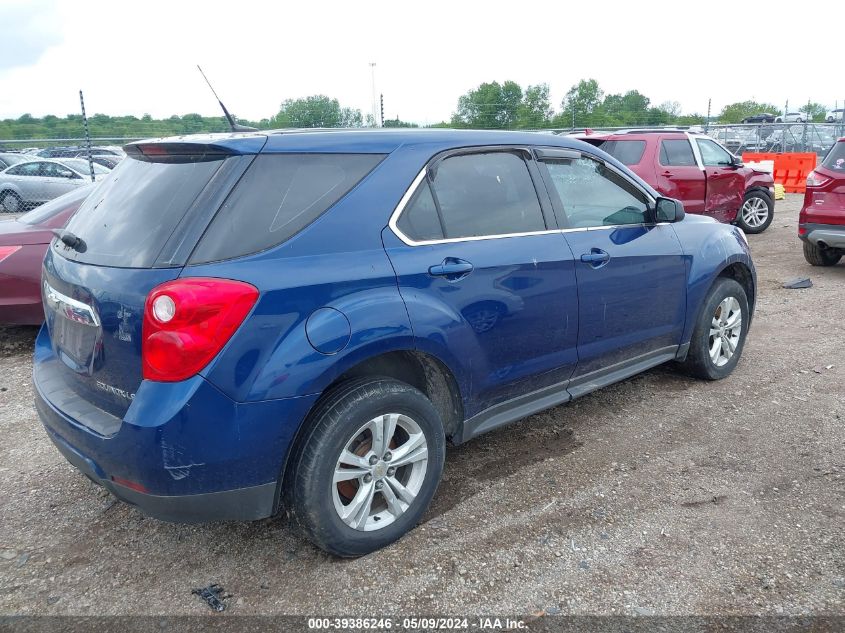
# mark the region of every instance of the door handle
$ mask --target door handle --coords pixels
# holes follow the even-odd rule
[[[590,253],[585,253],[580,256],[581,261],[590,265],[595,268],[599,268],[608,262],[611,258],[609,253],[597,248],[593,248]]]
[[[470,262],[462,259],[449,257],[444,259],[442,263],[438,265],[431,266],[428,271],[431,276],[436,276],[445,277],[450,281],[456,281],[466,276],[472,272],[474,267]]]

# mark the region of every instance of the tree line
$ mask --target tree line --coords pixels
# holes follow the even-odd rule
[[[655,105],[648,97],[637,90],[608,94],[602,90],[596,79],[581,80],[570,88],[556,110],[551,102],[548,84],[544,83],[523,87],[514,81],[486,82],[462,95],[450,120],[436,123],[430,127],[520,129],[610,127],[645,125],[702,125],[708,120],[705,113],[682,114],[679,103],[670,101]],[[206,117],[194,112],[155,120],[148,113],[141,117],[98,114],[88,117],[91,137],[139,138],[228,131],[229,126],[223,117]],[[258,128],[373,127],[375,123],[371,114],[363,115],[360,109],[342,106],[338,100],[325,95],[313,95],[303,98],[285,100],[275,115],[258,121],[238,120],[241,124]],[[0,120],[0,139],[76,139],[83,135],[82,115],[70,114],[61,118],[51,114],[40,118],[25,114],[17,118]],[[710,122],[723,123],[738,123],[748,116],[762,112],[781,115],[782,109],[770,104],[747,100],[726,105]],[[823,121],[826,110],[822,104],[810,102],[796,109],[808,114],[808,120]],[[383,120],[383,127],[418,127],[413,123],[397,118]]]

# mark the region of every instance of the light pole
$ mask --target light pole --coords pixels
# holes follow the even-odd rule
[[[370,62],[369,65],[371,69],[371,77],[372,99],[372,106],[373,126],[378,127],[377,103],[376,100],[375,75],[375,70],[376,62]]]

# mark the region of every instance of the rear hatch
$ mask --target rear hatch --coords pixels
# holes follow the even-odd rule
[[[833,145],[819,166],[814,171],[827,180],[820,186],[808,188],[811,195],[813,222],[827,224],[845,225],[845,141],[841,140]]]
[[[141,333],[146,295],[157,285],[178,277],[190,254],[216,210],[266,141],[266,136],[199,143],[164,142],[129,145],[128,156],[89,197],[65,229],[83,241],[74,249],[57,239],[52,242],[44,262],[42,291],[53,356],[35,363],[36,381],[47,399],[67,415],[105,436],[116,432],[142,380]]]

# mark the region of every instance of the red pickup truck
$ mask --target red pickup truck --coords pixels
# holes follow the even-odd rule
[[[577,135],[581,139],[599,147],[619,160],[662,194],[682,201],[687,212],[709,215],[722,222],[736,224],[747,233],[761,233],[771,224],[774,211],[774,184],[772,175],[744,166],[740,160],[709,136],[681,131],[651,130],[633,130],[608,134],[593,134]]]

